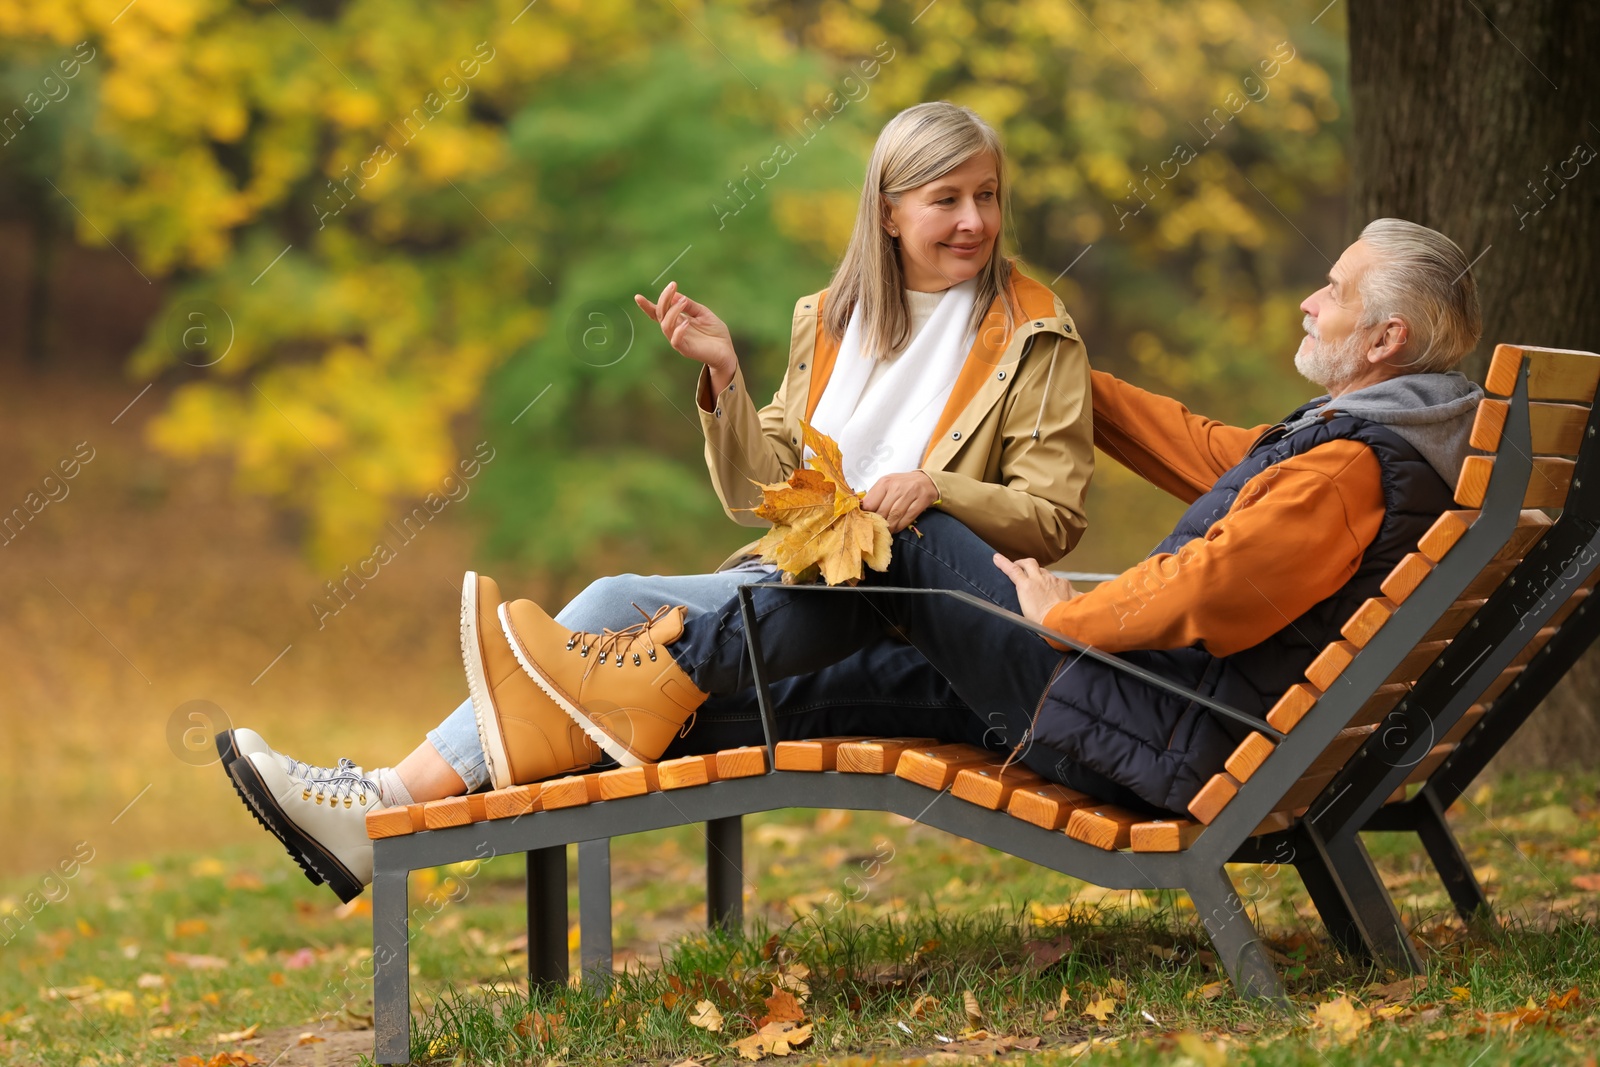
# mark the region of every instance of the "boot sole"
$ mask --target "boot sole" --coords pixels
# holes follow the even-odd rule
[[[343,902],[347,903],[362,893],[365,887],[339,860],[297,826],[282,809],[250,759],[235,760],[231,775],[240,794],[265,828],[275,835],[292,854],[299,852]]]
[[[479,738],[493,789],[504,789],[513,785],[509,759],[483,663],[478,592],[478,575],[468,570],[463,583],[460,629],[462,655]]]
[[[233,773],[233,764],[240,758],[233,739],[232,729],[216,735],[215,742],[224,769],[234,790],[250,813],[262,827],[282,839],[263,819],[239,784]],[[300,852],[286,845],[286,849],[302,870],[306,877],[315,885],[323,884],[324,879]]]
[[[505,604],[501,604],[498,613],[504,635],[523,670],[603,751],[623,767],[643,766],[649,762],[635,755],[603,729],[590,720],[578,704],[567,695],[554,681],[547,677],[532,659],[511,624]]]

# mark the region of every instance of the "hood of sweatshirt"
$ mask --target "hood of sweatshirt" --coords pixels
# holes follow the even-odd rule
[[[1343,395],[1332,401],[1326,395],[1312,402],[1313,407],[1285,428],[1291,433],[1338,412],[1382,424],[1412,445],[1452,488],[1469,449],[1468,441],[1478,405],[1483,396],[1481,388],[1457,371],[1442,373],[1425,372],[1402,375]]]

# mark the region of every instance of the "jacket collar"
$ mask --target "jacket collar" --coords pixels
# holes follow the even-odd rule
[[[1007,287],[1015,313],[1008,329],[1002,304],[1004,293],[991,304],[933,432],[923,465],[941,469],[952,459],[971,430],[1008,389],[1007,382],[1028,341],[1037,333],[1053,333],[1071,340],[1076,334],[1059,300],[1050,289],[1012,267]],[[825,388],[838,355],[839,340],[831,337],[825,327],[822,311],[827,290],[801,301],[801,314],[815,315],[805,417],[810,420]]]

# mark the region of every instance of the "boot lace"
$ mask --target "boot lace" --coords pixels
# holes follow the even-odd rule
[[[378,783],[363,775],[352,771],[338,774],[331,778],[302,781],[302,799],[333,808],[341,805],[347,809],[358,803],[364,806],[368,801],[368,795],[378,796]],[[342,759],[340,763],[341,768],[347,764],[353,769],[354,764]]]
[[[591,649],[598,649],[598,655],[583,672],[586,679],[595,668],[608,664],[608,659],[619,669],[630,659],[634,666],[658,662],[658,648],[651,632],[653,626],[675,610],[672,605],[663,605],[653,615],[634,602],[633,607],[643,616],[642,621],[618,630],[606,628],[599,635],[585,632],[575,633],[565,646],[568,651],[578,649],[580,657],[588,657]]]
[[[289,777],[305,780],[324,780],[351,774],[360,776],[364,770],[348,758],[340,757],[335,767],[328,767],[310,764],[286,755],[288,763],[287,773]]]

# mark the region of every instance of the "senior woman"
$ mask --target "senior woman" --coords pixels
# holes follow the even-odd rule
[[[1076,328],[1051,290],[1020,273],[1001,248],[1008,178],[1000,138],[974,111],[944,101],[909,107],[886,124],[871,153],[852,237],[828,288],[796,301],[788,368],[771,402],[756,408],[728,329],[714,313],[668,284],[657,300],[635,297],[677,352],[701,365],[696,393],[713,487],[734,522],[763,525],[749,510],[761,501],[756,482],[781,482],[803,464],[802,419],[838,441],[852,486],[897,534],[930,508],[945,511],[1005,555],[1052,563],[1072,549],[1085,528],[1083,501],[1093,463],[1088,362]],[[627,763],[660,758],[674,742],[700,750],[752,740],[760,726],[749,693],[712,699],[692,717],[601,748],[550,701],[518,666],[495,614],[502,597],[492,580],[469,573],[463,590],[462,643],[470,696],[397,765],[366,773],[348,760],[323,769],[275,752],[252,730],[219,736],[218,747],[241,795],[308,871],[348,899],[370,880],[371,862],[363,815],[371,809],[529,782],[585,769],[609,756]],[[838,663],[775,687],[782,729],[787,736],[826,735],[832,710],[873,704],[886,731],[943,736],[972,715],[914,646],[886,639]],[[625,575],[597,580],[556,615],[556,622],[583,635],[581,656],[612,632],[638,629],[659,605],[682,606],[686,618],[721,608],[741,584],[771,580],[775,570],[753,556],[751,544],[707,575]]]

